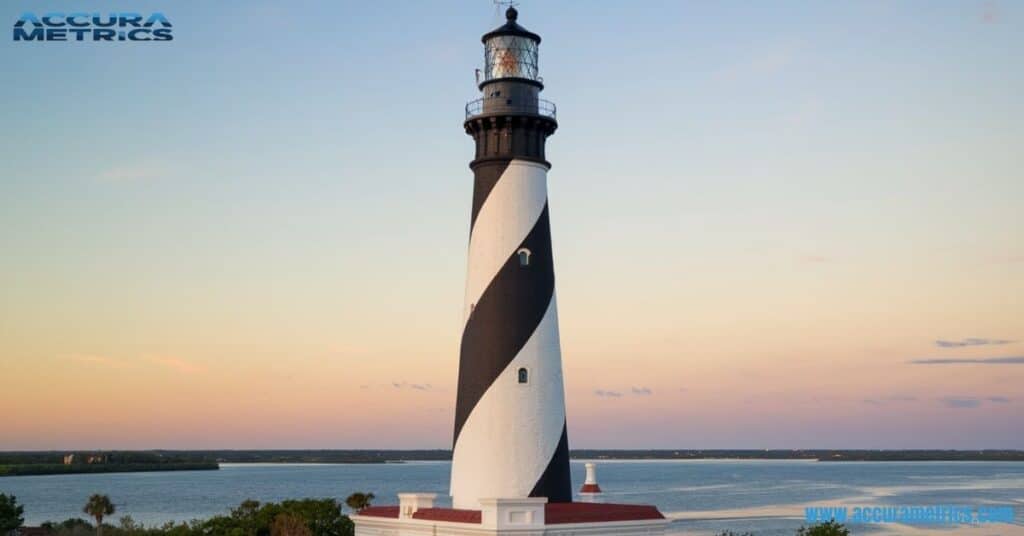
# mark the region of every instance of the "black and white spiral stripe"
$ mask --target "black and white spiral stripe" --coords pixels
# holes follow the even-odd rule
[[[546,183],[547,166],[531,161],[517,159],[480,165],[475,170],[474,201],[466,293],[465,324],[461,344],[451,489],[455,508],[477,509],[479,498],[510,497],[547,497],[550,502],[571,502],[568,448]],[[529,265],[521,265],[518,252],[524,249],[529,252]],[[529,380],[525,384],[518,382],[518,370],[526,368]]]

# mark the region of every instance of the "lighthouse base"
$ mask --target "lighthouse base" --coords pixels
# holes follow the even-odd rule
[[[546,498],[485,499],[480,501],[480,510],[433,508],[434,494],[399,494],[400,504],[396,506],[379,506],[366,508],[352,518],[355,524],[355,536],[472,536],[483,535],[552,536],[611,535],[624,536],[663,535],[669,523],[655,506],[595,503],[548,503]]]

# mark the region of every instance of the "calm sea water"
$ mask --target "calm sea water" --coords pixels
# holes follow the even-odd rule
[[[1024,463],[972,462],[846,462],[701,460],[697,461],[600,461],[597,468],[605,502],[655,503],[672,521],[673,534],[711,534],[723,530],[752,531],[759,535],[793,535],[807,505],[871,505],[1008,504],[1017,506],[1017,525],[994,525],[978,528],[946,529],[942,533],[999,534],[1024,534]],[[117,516],[126,514],[147,524],[220,515],[246,498],[268,501],[306,497],[334,497],[340,500],[355,491],[373,491],[379,504],[395,503],[398,491],[434,492],[445,498],[450,465],[447,461],[373,465],[253,464],[224,464],[220,471],[0,477],[0,493],[14,493],[25,507],[27,525],[77,516],[90,493],[107,493],[117,505]],[[932,533],[909,527],[855,526],[854,534],[917,534]],[[583,478],[583,461],[572,462],[574,486],[580,486]]]

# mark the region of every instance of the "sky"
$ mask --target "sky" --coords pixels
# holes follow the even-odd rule
[[[550,205],[571,448],[1024,448],[1024,82],[1024,5],[1001,0],[808,2],[522,1],[519,22],[542,36],[540,66],[546,98],[558,103],[559,130],[548,142]],[[23,11],[162,11],[174,25],[174,41],[161,43],[0,43],[0,312],[0,450],[136,448],[449,448],[451,443],[472,186],[472,142],[462,129],[464,103],[479,96],[472,80],[484,54],[478,37],[503,19],[489,0],[420,2],[14,2],[0,5],[0,20],[12,25]]]

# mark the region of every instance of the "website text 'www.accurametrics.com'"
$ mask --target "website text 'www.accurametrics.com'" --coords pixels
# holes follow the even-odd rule
[[[934,524],[943,525],[1005,523],[1013,523],[1015,519],[1014,507],[1004,505],[980,505],[976,506],[956,505],[905,506],[822,506],[805,508],[805,522],[810,523],[821,523],[831,521],[854,524],[869,523],[895,523],[915,525],[929,525]]]

